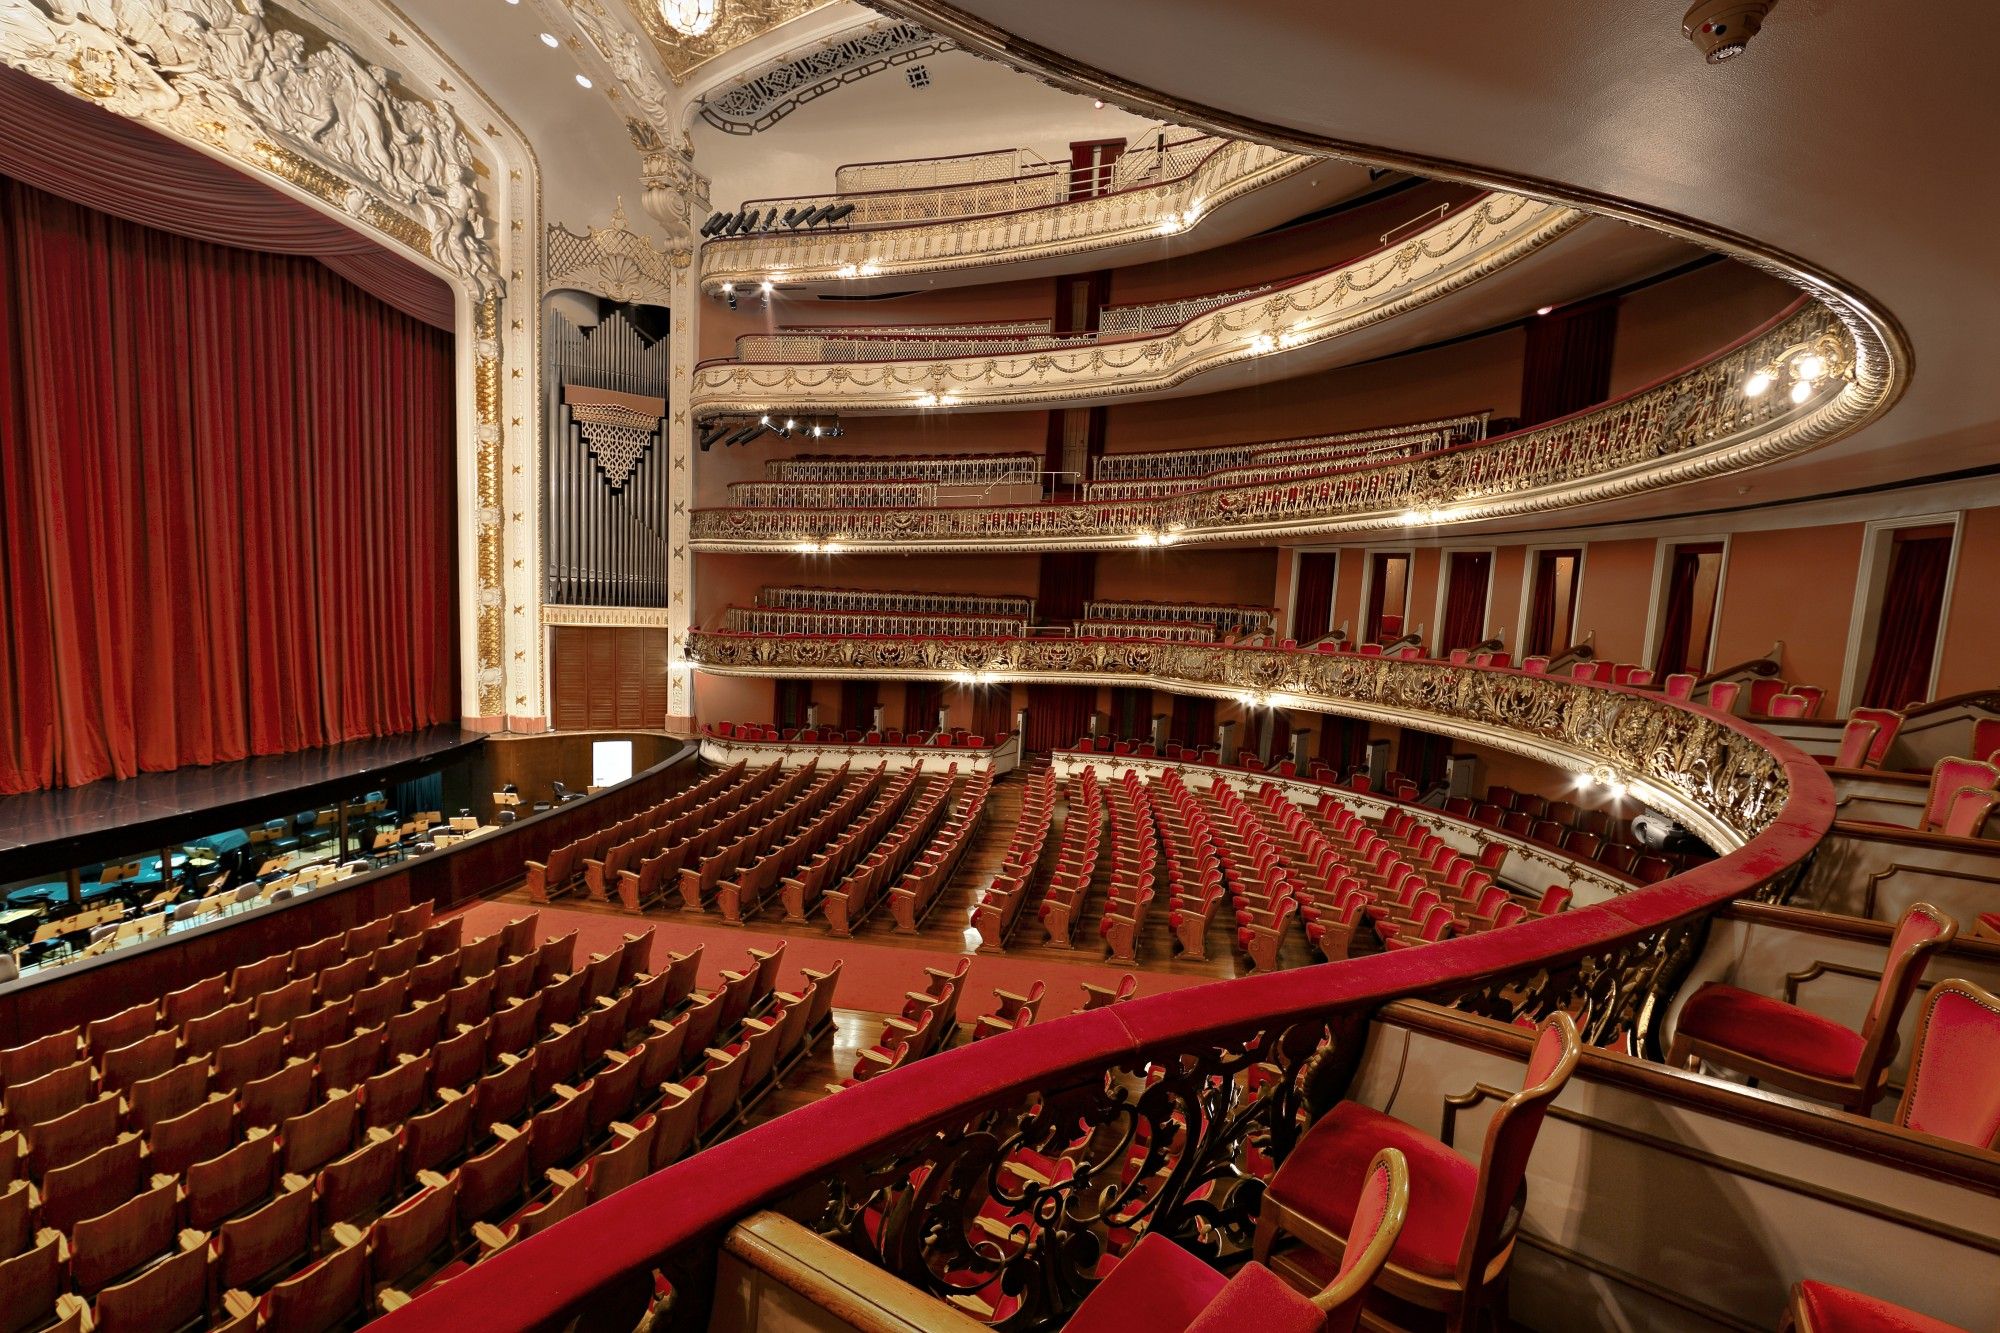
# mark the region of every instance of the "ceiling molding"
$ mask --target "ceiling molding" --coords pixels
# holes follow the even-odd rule
[[[793,112],[838,89],[894,67],[957,48],[954,44],[913,24],[881,21],[839,34],[804,49],[783,55],[715,92],[704,94],[697,102],[699,116],[714,128],[731,135],[749,135],[768,129]]]

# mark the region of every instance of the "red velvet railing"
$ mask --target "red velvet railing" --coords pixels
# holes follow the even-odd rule
[[[1788,873],[1808,855],[1833,821],[1833,790],[1821,766],[1778,738],[1696,705],[1684,710],[1723,725],[1760,745],[1786,776],[1788,795],[1768,824],[1742,847],[1689,873],[1609,901],[1492,932],[1404,951],[1196,987],[1067,1018],[938,1055],[774,1120],[654,1175],[542,1234],[510,1248],[385,1319],[384,1330],[478,1327],[484,1333],[550,1328],[581,1314],[587,1327],[629,1327],[653,1292],[652,1273],[665,1270],[689,1313],[705,1308],[715,1246],[734,1221],[833,1176],[852,1188],[862,1162],[879,1165],[930,1131],[966,1125],[977,1114],[1102,1082],[1103,1072],[1197,1051],[1241,1051],[1244,1041],[1276,1039],[1259,1050],[1277,1052],[1299,1031],[1318,1032],[1338,1018],[1354,1020],[1398,997],[1458,998],[1477,1010],[1491,1010],[1494,982],[1557,973],[1589,954],[1600,976],[1608,960],[1644,961],[1674,931]]]

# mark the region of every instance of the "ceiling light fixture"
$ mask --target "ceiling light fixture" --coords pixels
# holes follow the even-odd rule
[[[575,82],[582,88],[587,90],[593,87],[592,81],[584,74],[579,73],[575,75]]]
[[[662,18],[669,27],[682,35],[694,37],[703,35],[713,26],[717,16],[717,0],[658,0],[657,8]]]
[[[560,45],[559,41],[553,34],[546,32],[539,33],[539,40],[546,46],[550,48],[555,48]]]
[[[1549,316],[1554,310],[1554,305],[1545,305],[1538,308],[1536,312],[1537,316]]]

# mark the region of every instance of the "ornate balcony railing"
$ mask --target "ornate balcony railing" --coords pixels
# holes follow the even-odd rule
[[[1444,721],[1588,756],[1700,811],[1730,852],[1667,882],[1488,935],[1167,993],[944,1052],[769,1122],[639,1182],[545,1233],[508,1247],[385,1319],[383,1333],[466,1326],[506,1333],[558,1326],[631,1327],[665,1281],[675,1299],[655,1316],[655,1332],[705,1329],[722,1234],[756,1209],[776,1205],[924,1292],[994,1298],[992,1322],[1006,1330],[1054,1327],[1089,1291],[1099,1257],[1154,1229],[1211,1258],[1245,1249],[1263,1186],[1308,1123],[1340,1097],[1362,1050],[1371,1013],[1392,998],[1429,998],[1502,1020],[1566,1011],[1584,1016],[1588,1041],[1643,1029],[1686,965],[1705,918],[1734,899],[1782,892],[1832,821],[1832,789],[1823,768],[1776,738],[1709,710],[1593,683],[1493,670],[1345,659],[1317,702],[1332,708],[1352,689],[1427,726]],[[1291,680],[1293,673],[1238,649],[1241,676]],[[1224,655],[1228,650],[1153,646],[1156,656]]]
[[[1830,377],[1800,402],[1785,394],[1745,395],[1747,375],[1799,343],[1825,334],[1851,347],[1846,329],[1825,306],[1806,301],[1714,358],[1612,403],[1534,428],[1413,457],[1335,466],[1272,483],[1201,487],[1162,497],[1059,505],[965,506],[918,511],[754,510],[708,509],[693,513],[691,535],[699,550],[780,549],[805,541],[837,540],[845,548],[878,550],[1101,549],[1125,545],[1301,536],[1537,512],[1720,474],[1794,454],[1843,435],[1875,410],[1881,385]]]
[[[855,203],[857,207],[842,230],[757,233],[709,239],[700,250],[701,290],[713,296],[727,283],[747,286],[763,282],[834,282],[859,276],[886,277],[976,269],[996,263],[1048,258],[1144,240],[1187,229],[1220,206],[1316,166],[1322,160],[1240,141],[1204,139],[1169,156],[1173,176],[1079,199],[1067,199],[1067,173],[957,187],[949,199],[938,199],[936,190],[757,202],[759,207],[784,209],[809,203]],[[863,200],[887,212],[864,224]]]
[[[1099,314],[1099,330],[1106,333],[1130,333],[1177,326],[1198,315],[1238,300],[1270,291],[1275,284],[1264,283],[1224,292],[1211,293],[1161,302],[1107,306]]]
[[[1097,637],[1167,640],[1206,643],[1217,639],[1217,629],[1213,624],[1205,622],[1144,620],[1130,620],[1106,616],[1089,615],[1075,623],[1075,634],[1082,637]]]
[[[937,613],[958,613],[1007,616],[1023,619],[1033,616],[1034,600],[1025,596],[806,587],[766,587],[758,593],[759,604],[767,607],[808,610]]]
[[[1038,153],[1022,147],[1008,147],[953,155],[844,164],[835,169],[835,184],[838,194],[931,189],[992,182],[1053,171],[1053,166]]]
[[[1484,438],[1489,413],[1483,412],[1449,418],[1272,442],[1249,443],[1197,449],[1150,450],[1104,455],[1095,460],[1091,479],[1096,482],[1129,479],[1170,478],[1197,479],[1215,471],[1273,457],[1290,459],[1295,451],[1325,446],[1388,443],[1403,439],[1441,436],[1451,445]]]
[[[1018,637],[1027,633],[1026,619],[1016,616],[952,613],[923,613],[912,611],[836,611],[732,606],[724,610],[723,623],[725,630],[742,634],[789,636],[852,635]]]
[[[1342,265],[1218,307],[1169,330],[1064,349],[849,363],[710,363],[697,368],[690,397],[696,418],[736,413],[906,411],[942,406],[998,408],[1167,392],[1205,373],[1334,340],[1460,290],[1541,249],[1589,219],[1579,210],[1505,194],[1489,193],[1402,239]]]
[[[809,456],[766,462],[766,474],[771,480],[793,482],[854,482],[878,480],[917,480],[940,485],[985,485],[1035,482],[1040,476],[1043,460],[1038,454],[951,455],[930,457],[872,456]]]
[[[1272,608],[1252,605],[1229,605],[1168,602],[1148,600],[1091,600],[1085,602],[1083,610],[1085,618],[1139,622],[1198,622],[1208,624],[1219,632],[1257,633],[1268,632],[1274,624],[1276,614]]]
[[[728,365],[737,362],[776,363],[853,363],[906,358],[935,358],[1011,354],[1065,349],[1101,341],[1094,333],[1056,334],[1051,333],[940,335],[889,335],[870,333],[789,333],[741,335],[736,339],[736,359],[707,362],[703,365]]]
[[[728,488],[732,503],[745,506],[808,507],[828,506],[846,508],[888,507],[895,508],[930,507],[940,504],[940,486],[934,482],[911,480],[866,482],[821,482],[753,481],[731,483]]]

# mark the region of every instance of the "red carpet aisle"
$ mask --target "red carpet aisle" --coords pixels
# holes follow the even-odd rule
[[[542,939],[576,930],[579,960],[617,946],[627,934],[655,925],[653,965],[661,965],[668,953],[706,946],[699,975],[704,989],[719,984],[719,971],[739,967],[749,948],[770,949],[782,937],[660,916],[632,917],[511,903],[479,902],[462,909],[468,939],[491,933],[530,910],[539,910]],[[797,967],[825,970],[837,960],[845,961],[836,1001],[837,1007],[884,1013],[901,1011],[907,991],[922,988],[924,966],[953,967],[959,955],[838,939],[815,933],[788,936],[784,983],[795,982]],[[988,1009],[992,988],[1023,992],[1038,978],[1049,985],[1048,1016],[1063,1015],[1082,1003],[1078,983],[1114,984],[1123,973],[1112,966],[974,954],[961,1012],[967,1019]],[[1206,983],[1213,978],[1183,977],[1136,971],[1140,996]]]

